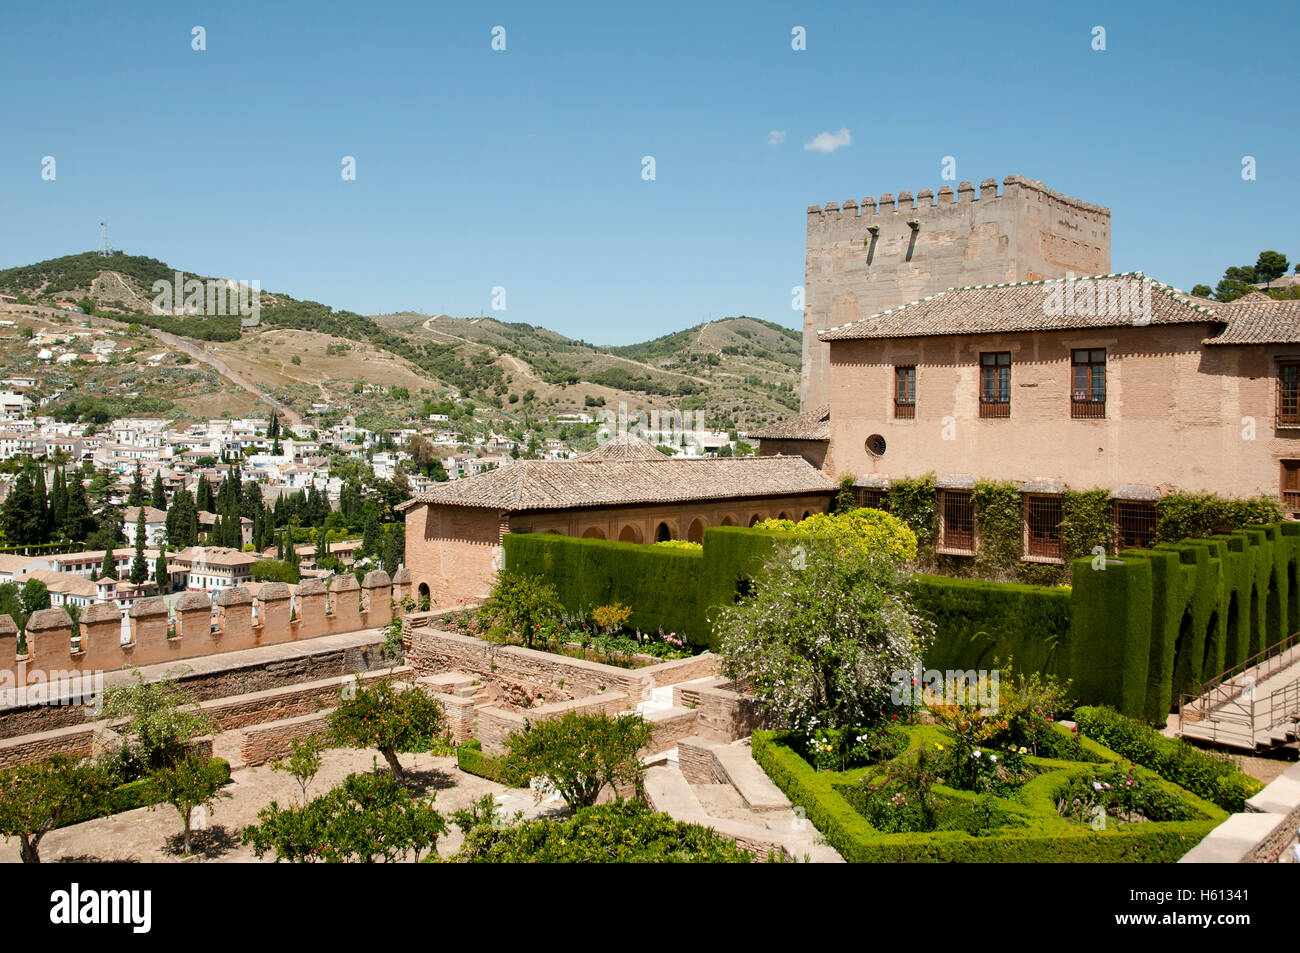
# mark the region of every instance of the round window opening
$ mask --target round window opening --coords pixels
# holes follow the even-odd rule
[[[873,434],[866,439],[866,448],[868,452],[875,456],[883,456],[886,451],[887,444],[885,438],[878,434]]]

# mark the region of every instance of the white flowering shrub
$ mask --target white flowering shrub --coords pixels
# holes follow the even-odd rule
[[[879,551],[840,546],[836,540],[816,537],[803,542],[799,559],[793,559],[787,547],[778,547],[754,581],[751,593],[736,604],[720,609],[713,622],[727,673],[768,704],[771,715],[780,726],[801,730],[834,729],[870,724],[888,711],[895,672],[913,670],[933,636],[933,625],[915,611],[905,587],[900,562]]]

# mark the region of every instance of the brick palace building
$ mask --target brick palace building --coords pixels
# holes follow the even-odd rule
[[[939,489],[940,549],[970,552],[976,535],[965,531],[973,481],[986,478],[1019,482],[1042,532],[1055,532],[1063,489],[1110,488],[1121,539],[1127,545],[1149,545],[1158,497],[1173,491],[1275,497],[1288,514],[1300,515],[1300,300],[1277,301],[1257,292],[1229,303],[1194,298],[1137,273],[954,288],[817,334],[829,351],[828,403],[756,432],[762,454],[799,454],[831,476],[855,475],[865,503],[879,502],[893,480],[934,472]],[[945,529],[963,527],[946,542]]]
[[[467,478],[437,484],[399,507],[406,519],[406,562],[414,595],[428,596],[433,607],[484,598],[500,565],[502,536],[510,532],[536,532],[638,543],[674,540],[701,541],[705,527],[725,525],[747,526],[770,517],[798,519],[827,509],[838,485],[831,478],[798,456],[672,458],[634,437],[621,436],[582,456],[568,461],[524,460]]]

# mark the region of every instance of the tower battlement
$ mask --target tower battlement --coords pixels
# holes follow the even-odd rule
[[[1001,184],[989,177],[976,186],[970,181],[940,187],[937,193],[928,188],[808,206],[807,221],[802,397],[804,409],[827,402],[828,346],[817,340],[817,332],[874,314],[952,287],[1062,277],[1068,270],[1080,275],[1110,272],[1110,208],[1064,195],[1022,175],[1008,175]]]

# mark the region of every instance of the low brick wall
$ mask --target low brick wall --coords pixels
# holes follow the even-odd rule
[[[632,669],[515,646],[498,646],[481,639],[426,626],[413,626],[408,633],[407,661],[422,675],[452,670],[469,673],[503,687],[522,706],[539,701],[550,702],[593,695],[603,691],[625,694],[636,703],[649,699],[654,688],[714,675],[720,670],[721,656],[708,654]]]
[[[61,754],[77,758],[88,757],[93,753],[97,723],[86,723],[83,713],[81,725],[61,728],[0,740],[0,770],[48,758],[54,755]]]
[[[685,703],[689,694],[694,694],[696,707],[700,717],[698,735],[717,741],[728,742],[750,736],[753,731],[765,727],[766,719],[762,704],[754,697],[741,694],[729,688],[714,685],[700,688],[693,693],[683,690],[675,690],[675,695],[681,694]]]
[[[326,731],[331,709],[266,723],[243,729],[243,737],[240,747],[241,758],[245,766],[257,766],[286,757],[290,754],[292,741]]]
[[[339,698],[341,688],[351,677],[344,676],[280,687],[202,702],[200,707],[216,721],[220,729],[224,731],[261,723],[291,718],[335,707]],[[364,686],[402,676],[410,671],[406,666],[361,673],[356,679],[360,686]]]
[[[696,710],[674,709],[652,712],[645,716],[645,720],[651,724],[654,732],[650,744],[642,751],[642,755],[660,753],[678,746],[679,742],[696,734],[699,716]]]
[[[541,721],[557,717],[569,712],[602,713],[612,715],[628,710],[632,705],[627,695],[619,692],[607,692],[589,697],[545,705],[522,712],[518,712],[492,707],[481,708],[477,714],[477,735],[485,752],[498,755],[506,750],[505,740],[510,734],[522,731],[526,721]]]
[[[305,683],[392,667],[394,663],[385,652],[382,635],[361,633],[354,636],[325,637],[306,643],[293,643],[244,651],[226,656],[218,656],[180,667],[163,664],[140,669],[146,680],[173,679],[195,702],[223,699]],[[87,708],[83,705],[29,703],[0,707],[0,740],[65,727],[84,726],[87,722]],[[106,673],[102,678],[105,687],[130,682],[134,677],[133,671]]]
[[[712,784],[720,781],[714,769],[715,761],[711,751],[715,743],[699,737],[692,737],[679,740],[677,747],[679,769],[686,780],[693,784]]]
[[[446,719],[447,729],[455,743],[460,744],[475,737],[476,725],[476,711],[473,699],[444,693],[430,691],[426,694],[441,705]]]

